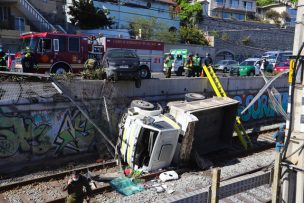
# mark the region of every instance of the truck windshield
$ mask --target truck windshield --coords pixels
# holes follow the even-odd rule
[[[21,51],[26,49],[26,47],[29,47],[31,51],[35,50],[38,40],[38,38],[24,38],[19,40],[20,42],[20,46],[19,50]]]
[[[155,142],[159,132],[146,128],[142,128],[139,135],[137,142],[136,148],[135,155],[134,163],[140,167],[141,167],[144,165],[148,166]]]

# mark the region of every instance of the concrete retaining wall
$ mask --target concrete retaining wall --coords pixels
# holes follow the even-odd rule
[[[48,160],[62,158],[72,154],[79,154],[100,151],[106,153],[106,146],[102,143],[97,146],[96,141],[98,135],[96,131],[88,121],[72,103],[58,94],[54,94],[46,98],[38,88],[39,84],[45,87],[46,83],[36,83],[36,86],[25,83],[19,86],[15,83],[1,82],[0,91],[0,172],[9,168],[18,170],[24,164],[31,164],[41,160]],[[183,100],[185,93],[192,92],[196,92],[203,93],[208,96],[212,96],[213,91],[206,78],[192,78],[188,79],[180,78],[172,79],[157,79],[143,80],[141,88],[135,88],[134,82],[123,81],[115,83],[106,83],[103,81],[88,81],[78,80],[61,82],[69,90],[69,94],[80,104],[94,121],[109,135],[109,128],[106,117],[104,97],[110,114],[111,124],[114,132],[111,138],[116,143],[117,125],[120,117],[130,103],[132,99],[143,98],[147,100],[160,103],[164,106],[168,101],[177,100]],[[239,112],[246,106],[257,93],[264,84],[263,79],[259,77],[245,78],[222,78],[220,79],[229,96],[240,101]],[[282,119],[272,109],[269,102],[269,97],[265,94],[258,101],[255,106],[252,106],[247,113],[241,116],[246,125],[258,127],[268,122],[275,122]],[[288,89],[287,78],[279,78],[274,85],[280,93],[284,109],[287,109],[288,95]],[[19,91],[18,96],[14,97],[10,102],[1,103],[8,94],[15,95],[14,91]],[[31,86],[31,98],[24,98],[25,93],[28,93]],[[39,94],[33,94],[39,90]]]

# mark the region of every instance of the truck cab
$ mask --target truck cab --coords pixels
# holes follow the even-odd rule
[[[173,160],[178,165],[186,164],[191,161],[195,161],[200,168],[206,167],[201,161],[203,157],[210,153],[230,146],[232,139],[233,129],[238,103],[238,101],[228,98],[213,97],[209,99],[193,101],[178,101],[168,103],[169,113],[163,114],[162,108],[155,109],[153,104],[145,101],[136,102],[143,105],[137,105],[133,101],[127,113],[123,116],[119,126],[120,130],[118,144],[123,162],[136,169],[140,168],[147,171],[152,171],[170,166]],[[149,106],[152,108],[145,108]]]

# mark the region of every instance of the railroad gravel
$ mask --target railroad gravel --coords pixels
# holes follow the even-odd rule
[[[160,183],[165,186],[167,191],[161,193],[157,193],[155,187],[148,188],[143,191],[133,195],[126,197],[114,191],[98,195],[95,198],[96,202],[148,202],[156,202],[161,199],[178,195],[208,187],[211,183],[211,174],[209,169],[205,171],[192,171],[181,174],[179,180]],[[45,202],[46,199],[55,199],[63,196],[65,194],[61,191],[61,187],[68,181],[66,180],[62,180],[51,182],[34,184],[15,189],[1,194],[7,201],[14,203],[25,202],[21,199],[25,197],[29,197],[31,198],[27,201],[36,203]],[[224,179],[271,164],[274,159],[274,150],[263,151],[246,157],[218,163],[213,167],[221,167],[221,178]],[[111,173],[116,172],[117,168],[106,169],[100,170],[101,174]],[[158,179],[151,181],[145,183],[146,186],[150,186],[157,183]],[[169,194],[169,190],[173,190],[173,193]]]
[[[158,194],[154,188],[147,189],[139,193],[126,197],[120,194],[115,191],[109,193],[98,195],[95,198],[97,202],[137,202],[157,202],[158,200],[186,193],[187,192],[195,191],[195,190],[208,187],[211,183],[211,174],[209,170],[208,171],[188,172],[182,174],[179,180],[162,183],[167,186],[167,190],[172,189],[175,191],[171,194],[166,193],[168,192],[159,193]],[[273,162],[274,158],[274,149],[250,155],[246,157],[223,162],[214,167],[221,167],[221,178],[224,179],[243,173],[269,165]],[[237,202],[242,202],[241,200],[237,200]],[[233,196],[232,199],[236,199]]]

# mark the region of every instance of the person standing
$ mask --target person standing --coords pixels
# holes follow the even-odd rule
[[[6,58],[6,54],[3,50],[3,48],[1,44],[0,46],[0,71],[7,71]]]
[[[206,57],[204,61],[204,64],[208,67],[212,65],[213,63],[213,62],[212,58],[211,58],[209,53],[206,53]]]
[[[66,203],[83,203],[83,202],[85,198],[85,194],[83,189],[85,186],[85,188],[87,195],[86,199],[88,203],[90,195],[91,197],[92,191],[88,180],[77,171],[73,171],[71,178],[68,181],[67,185],[66,185],[63,187],[63,191],[67,191],[68,193],[67,200],[66,198]]]
[[[171,76],[171,71],[173,63],[173,59],[172,54],[170,54],[166,57],[164,66],[166,69],[166,78],[170,78]]]
[[[191,77],[193,73],[193,56],[194,55],[190,54],[187,59],[185,67],[185,76],[187,77]]]
[[[200,77],[201,75],[202,70],[201,65],[201,59],[199,55],[198,56],[198,52],[194,57],[193,59],[194,67],[194,75],[193,73],[194,77],[196,74],[196,77]]]
[[[284,147],[284,143],[285,131],[284,132],[285,125],[283,125],[285,124],[281,125],[278,131],[273,134],[275,135],[271,136],[275,139],[276,139],[276,148],[275,148],[277,152],[280,152],[283,147]]]

